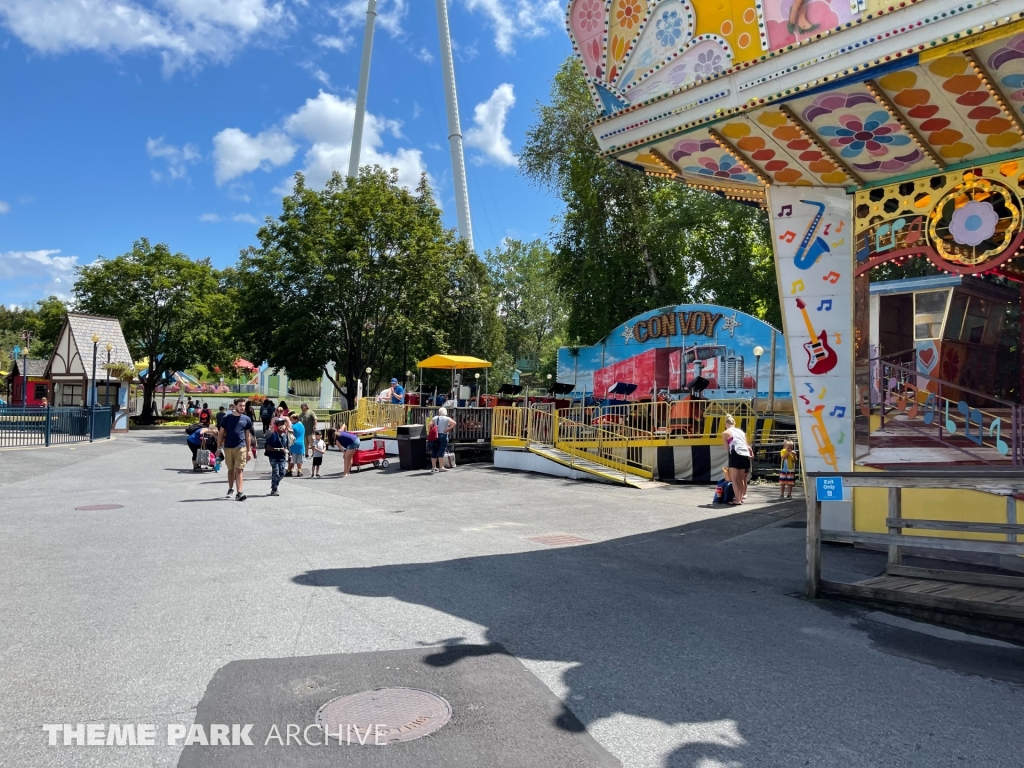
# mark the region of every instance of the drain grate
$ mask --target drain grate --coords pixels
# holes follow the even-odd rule
[[[593,543],[591,541],[577,536],[566,534],[554,534],[535,537],[529,537],[528,540],[537,543],[553,547],[566,546],[570,546]]]
[[[333,699],[324,704],[316,714],[315,724],[325,730],[329,741],[355,745],[383,745],[414,740],[435,732],[449,722],[453,713],[450,703],[439,696],[423,690],[406,688],[382,688]]]
[[[75,507],[75,510],[86,511],[93,511],[110,510],[123,508],[123,505],[115,504],[98,504],[94,505],[88,505]]]

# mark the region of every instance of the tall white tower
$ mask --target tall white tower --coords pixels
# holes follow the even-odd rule
[[[452,170],[455,189],[456,209],[459,236],[467,242],[470,252],[474,250],[465,168],[462,138],[458,109],[455,78],[446,0],[436,0],[442,65],[444,79]]]
[[[358,176],[360,155],[364,124],[368,90],[368,84],[371,60],[376,12],[376,0],[368,0],[367,6],[365,31],[357,95],[356,108],[350,152],[349,176]]]
[[[462,135],[458,110],[456,87],[446,0],[436,0],[442,67],[444,79],[452,170],[455,189],[458,235],[466,242],[470,250],[474,250],[465,168]],[[365,116],[376,11],[376,0],[368,0],[366,21],[352,141],[350,152],[349,176],[357,176]]]

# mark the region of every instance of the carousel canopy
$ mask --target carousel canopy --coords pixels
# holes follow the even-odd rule
[[[645,172],[764,206],[768,189],[779,187],[835,187],[855,196],[854,240],[858,274],[885,261],[923,255],[944,270],[959,274],[998,273],[1024,280],[1024,271],[1010,262],[1024,246],[1024,12],[995,3],[958,4],[947,0],[912,0],[891,4],[885,0],[570,0],[566,24],[601,116],[591,125],[602,155]]]
[[[489,368],[493,366],[490,362],[477,358],[469,356],[437,354],[417,363],[417,368],[444,369],[458,369]]]

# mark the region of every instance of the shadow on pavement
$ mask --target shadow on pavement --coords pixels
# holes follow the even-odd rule
[[[803,589],[803,531],[769,528],[773,550],[760,551],[756,534],[743,536],[798,511],[793,509],[754,510],[650,533],[587,545],[419,564],[314,570],[295,576],[295,583],[359,596],[393,598],[462,618],[484,627],[486,641],[503,645],[520,658],[561,663],[564,700],[591,730],[606,718],[627,718],[636,741],[617,749],[656,749],[659,739],[672,752],[665,765],[692,768],[735,766],[950,764],[953,755],[970,755],[977,741],[960,737],[990,728],[980,710],[964,729],[936,727],[938,722],[972,712],[971,695],[979,689],[967,684],[923,705],[920,666],[878,649],[866,632],[854,627],[862,611],[844,605],[825,612],[815,603],[795,598]],[[946,673],[967,655],[987,650],[953,642],[950,658],[931,661],[930,673],[947,682],[974,679]],[[458,637],[429,643],[450,645],[429,662],[443,667],[482,652],[479,645],[460,651]],[[879,561],[851,551],[845,567],[872,575]],[[1019,740],[1014,731],[1001,727],[984,738]],[[567,712],[565,728],[576,719]]]

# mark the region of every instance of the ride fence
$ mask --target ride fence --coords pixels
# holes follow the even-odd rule
[[[85,407],[52,407],[48,408],[12,406],[0,406],[0,448],[38,446],[64,445],[110,438],[113,415],[113,409],[106,407],[89,408]]]

